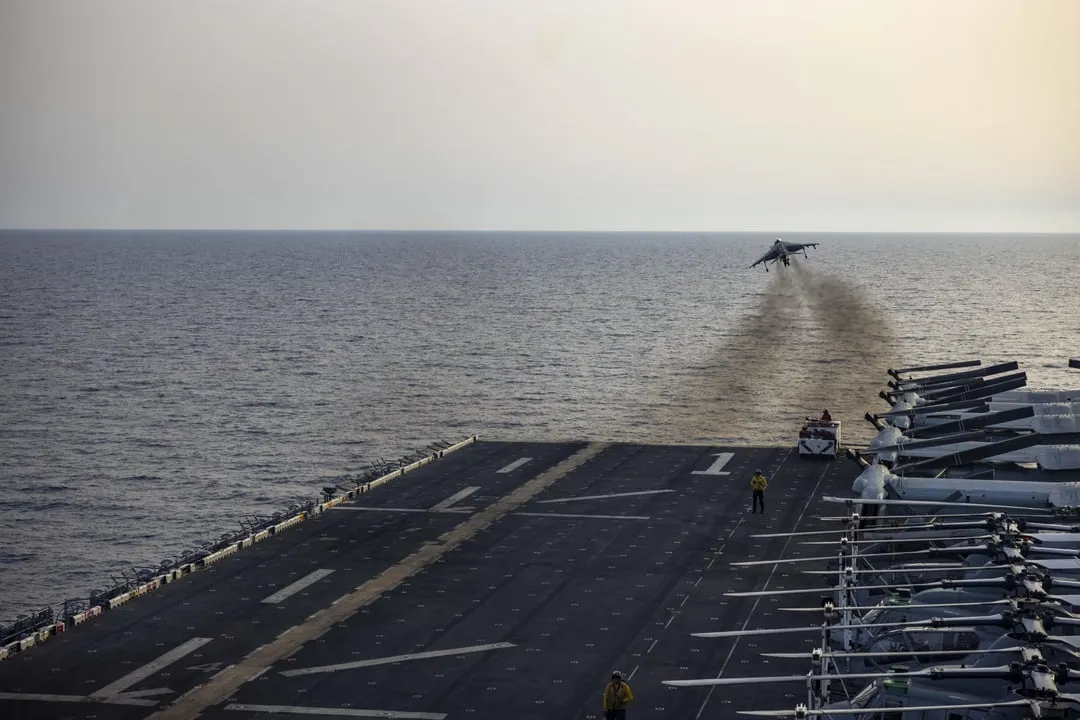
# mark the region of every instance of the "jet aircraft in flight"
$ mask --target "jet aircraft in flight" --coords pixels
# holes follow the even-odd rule
[[[806,248],[818,247],[818,243],[808,243],[804,244],[787,242],[777,239],[765,254],[749,267],[753,268],[759,264],[763,264],[767,273],[770,261],[774,265],[778,262],[782,262],[786,267],[790,265],[790,256],[801,251],[806,257]]]

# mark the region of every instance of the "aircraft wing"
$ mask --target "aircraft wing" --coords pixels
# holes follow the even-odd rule
[[[818,245],[818,243],[807,243],[803,244],[797,243],[791,243],[785,242],[784,244],[787,251],[793,252],[807,248],[816,248]]]
[[[751,265],[750,268],[752,268],[761,263],[764,262],[775,259],[779,254],[775,250],[771,249],[767,252]]]

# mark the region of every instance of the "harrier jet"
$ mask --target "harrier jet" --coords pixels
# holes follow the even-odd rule
[[[754,263],[750,267],[752,268],[763,263],[766,271],[770,262],[774,263],[781,262],[786,266],[790,266],[790,256],[801,251],[806,256],[805,248],[817,247],[818,243],[808,243],[804,244],[785,242],[778,238],[766,253]]]

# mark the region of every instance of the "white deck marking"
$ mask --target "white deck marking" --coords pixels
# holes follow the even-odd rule
[[[503,473],[501,474],[509,473],[529,462],[533,458],[529,457],[523,457],[509,464],[497,471],[497,473]]]
[[[651,520],[650,516],[620,515],[588,514],[554,513],[526,512],[515,512],[514,515],[533,517],[568,518],[601,519],[645,520]]]
[[[674,489],[660,489],[658,490],[651,490],[627,492],[563,498],[537,501],[538,504],[558,503],[578,501],[636,496],[674,492]]]
[[[455,504],[476,492],[481,487],[467,487],[431,507],[431,511],[444,511],[451,508]]]
[[[694,475],[708,475],[723,476],[730,475],[730,473],[721,469],[735,456],[733,452],[715,453],[716,459],[706,470],[695,470],[690,473]]]
[[[127,698],[139,698],[152,697],[157,695],[170,694],[174,692],[170,688],[160,687],[162,688],[145,689],[147,690],[130,691],[122,693],[122,697]]]
[[[514,643],[504,642],[488,644],[406,654],[338,664],[290,670],[280,672],[285,676],[295,676],[308,675],[382,665],[408,661],[467,654],[514,647]]]
[[[156,659],[136,669],[114,682],[89,695],[89,697],[96,699],[117,697],[127,689],[210,642],[213,638],[193,638],[188,641],[165,653]]]
[[[270,604],[282,602],[282,601],[333,573],[334,569],[319,569],[294,582],[263,599],[261,602]]]
[[[824,468],[818,480],[810,494],[809,499],[802,509],[791,531],[797,530],[804,516],[829,468]],[[716,677],[720,678],[723,674],[742,638],[736,637]],[[763,596],[757,596],[754,603],[741,626],[740,631],[745,631],[751,620]],[[710,689],[696,715],[694,720],[700,720],[711,697],[717,686],[713,685]],[[767,590],[779,565],[775,563],[762,589]],[[780,554],[782,559],[792,538],[790,535],[785,541]],[[787,460],[792,451],[790,449],[773,474],[774,476]]]
[[[87,703],[98,703],[133,706],[151,707],[157,705],[157,701],[126,697],[122,695],[109,697],[84,696],[34,693],[16,693],[0,692],[0,700],[52,702]]]
[[[444,713],[415,712],[362,709],[323,707],[278,706],[274,705],[229,704],[224,709],[237,711],[305,715],[315,715],[327,717],[390,718],[405,720],[443,720],[448,716]]]
[[[475,508],[467,507],[452,507],[436,511],[434,508],[410,508],[388,507],[344,505],[340,505],[329,509],[332,510],[342,510],[359,511],[382,512],[421,513],[441,512],[446,513],[471,513],[475,511]]]
[[[439,537],[438,542],[425,543],[415,552],[366,581],[355,590],[289,628],[272,641],[254,650],[238,662],[222,670],[204,683],[193,688],[166,707],[149,716],[144,720],[189,720],[211,707],[225,701],[246,683],[262,675],[276,663],[300,650],[305,644],[320,637],[414,575],[478,535],[482,531],[534,498],[562,478],[605,451],[610,445],[606,443],[590,443],[555,465],[519,485],[484,509],[476,512]]]
[[[427,508],[407,508],[385,507],[346,505],[338,505],[330,510],[345,510],[362,511],[383,512],[426,513],[431,511]]]

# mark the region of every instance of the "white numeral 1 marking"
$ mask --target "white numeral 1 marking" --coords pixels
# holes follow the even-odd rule
[[[727,452],[715,454],[716,459],[706,470],[695,470],[690,474],[699,475],[715,475],[719,476],[731,474],[721,469],[734,457],[734,453]]]

